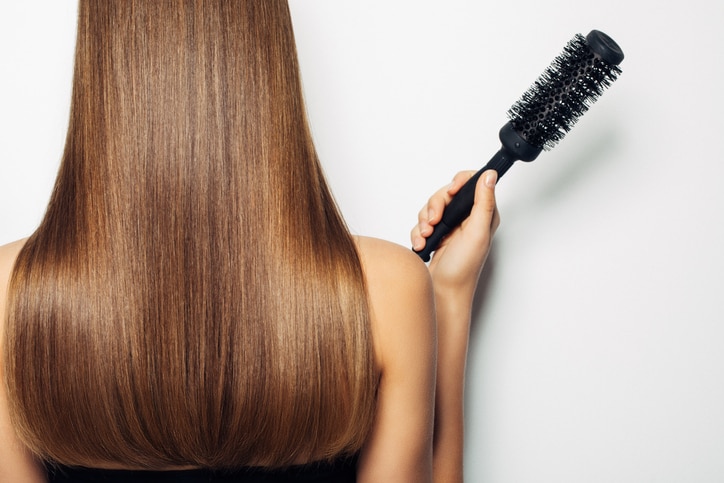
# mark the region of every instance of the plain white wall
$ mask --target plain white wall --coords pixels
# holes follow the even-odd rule
[[[408,244],[407,234],[427,196],[461,170],[481,167],[499,147],[497,133],[509,108],[574,34],[600,29],[612,36],[626,52],[622,76],[557,147],[530,164],[516,163],[497,186],[502,223],[478,293],[469,364],[466,475],[470,482],[724,482],[724,216],[723,161],[719,146],[724,106],[721,88],[724,6],[711,0],[682,2],[569,0],[490,2],[466,0],[291,0],[310,118],[318,148],[339,203],[353,231]],[[41,217],[57,167],[66,125],[74,36],[74,0],[0,3],[0,244],[28,235]]]

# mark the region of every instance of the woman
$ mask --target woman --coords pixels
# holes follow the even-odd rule
[[[38,229],[28,238],[0,248],[1,371],[4,383],[0,389],[0,481],[259,481],[458,481],[462,479],[462,392],[470,308],[477,279],[498,221],[493,192],[495,172],[481,178],[472,217],[440,247],[428,268],[411,251],[382,241],[349,235],[321,173],[305,117],[290,17],[285,0],[227,1],[81,0],[70,122],[63,159],[47,212]],[[463,173],[428,201],[411,236],[418,248],[469,174]]]

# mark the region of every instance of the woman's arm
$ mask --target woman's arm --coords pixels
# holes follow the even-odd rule
[[[40,464],[34,459],[30,453],[18,439],[11,424],[7,406],[7,402],[4,383],[0,389],[0,481],[4,482],[23,483],[42,483],[46,481],[46,477]]]
[[[2,356],[0,358],[0,417],[0,482],[27,483],[40,483],[45,481],[45,476],[41,466],[32,456],[17,437],[16,433],[11,423],[7,398]],[[6,313],[7,286],[14,262],[20,249],[24,245],[24,240],[0,247],[0,354],[2,354],[4,341],[4,324]]]
[[[494,192],[497,175],[494,171],[488,171],[480,179],[476,188],[475,203],[469,218],[446,238],[436,251],[429,265],[435,296],[435,304],[438,332],[437,348],[438,352],[433,460],[434,464],[434,482],[459,482],[463,480],[464,394],[464,381],[469,335],[471,306],[481,270],[489,251],[493,235],[499,224]],[[445,208],[455,194],[474,172],[466,172],[457,174],[452,184],[434,194],[419,215],[419,222],[412,232],[413,246],[417,249],[424,247],[424,238],[432,234],[432,227],[440,221]]]
[[[487,256],[493,234],[499,223],[494,194],[496,176],[494,172],[484,174],[477,186],[475,204],[469,218],[443,241],[427,267],[409,250],[381,241],[362,238],[358,240],[369,291],[375,351],[381,374],[376,420],[370,437],[361,455],[358,471],[358,482],[363,483],[386,481],[420,483],[431,482],[460,482],[463,476],[463,396],[471,307],[480,272]],[[473,172],[458,174],[450,186],[434,194],[421,213],[419,223],[412,232],[414,246],[419,247],[440,219],[447,204]]]
[[[432,476],[432,439],[436,346],[432,285],[429,273],[421,260],[408,249],[379,240],[360,238],[358,242],[365,272],[372,314],[372,329],[377,365],[381,373],[376,416],[372,431],[361,454],[358,469],[358,483],[394,482],[399,483],[430,483]]]

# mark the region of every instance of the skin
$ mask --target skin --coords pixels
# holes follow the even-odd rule
[[[6,388],[4,383],[0,385],[0,481],[6,482],[29,483],[41,482],[45,480],[40,467],[16,436],[8,412]],[[0,247],[0,315],[4,321],[8,278],[18,253],[26,241],[20,240],[10,244]],[[0,327],[0,348],[4,346],[4,323]],[[4,382],[4,375],[1,359],[0,362],[0,376]]]
[[[494,192],[497,175],[496,171],[488,171],[482,175],[476,186],[475,202],[470,215],[461,225],[446,237],[436,251],[428,267],[433,285],[437,326],[437,369],[433,461],[433,481],[438,482],[463,482],[464,398],[465,373],[471,317],[471,308],[480,273],[488,255],[494,234],[500,223]],[[445,208],[452,198],[474,173],[470,171],[458,173],[451,184],[435,193],[419,213],[417,226],[412,230],[411,239],[416,250],[424,247],[424,238],[432,234],[432,227],[440,221]]]
[[[499,221],[494,192],[496,177],[494,171],[483,174],[477,184],[475,203],[469,218],[446,238],[427,266],[409,249],[377,239],[358,237],[357,241],[368,286],[372,316],[372,334],[377,364],[381,375],[376,419],[370,436],[360,455],[358,482],[363,483],[386,481],[418,483],[433,482],[461,482],[463,478],[463,408],[464,378],[470,323],[470,311],[478,279]],[[40,466],[16,436],[8,412],[5,384],[0,386],[0,480],[21,483],[38,483],[46,481]],[[459,172],[451,184],[433,194],[420,212],[417,224],[410,233],[413,246],[420,249],[452,198],[474,172]],[[17,255],[25,241],[19,241],[0,247],[0,315],[5,316],[7,282]],[[4,342],[0,325],[0,348]]]

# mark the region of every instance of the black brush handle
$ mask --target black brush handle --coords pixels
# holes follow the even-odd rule
[[[494,155],[488,163],[471,177],[456,194],[445,209],[441,221],[434,226],[433,233],[426,240],[425,247],[416,253],[426,262],[430,259],[432,252],[436,250],[442,239],[469,216],[474,202],[475,190],[477,182],[482,173],[491,169],[497,171],[499,180],[517,160],[532,161],[540,154],[541,149],[526,142],[514,129],[510,123],[506,123],[500,131],[499,135],[502,145],[501,149]]]
[[[443,238],[468,217],[472,209],[477,181],[484,172],[491,169],[497,171],[499,180],[516,160],[505,148],[501,148],[485,166],[474,174],[461,188],[445,209],[441,221],[436,224],[432,233],[426,240],[425,247],[417,253],[425,262],[429,261],[432,253],[439,245]]]

